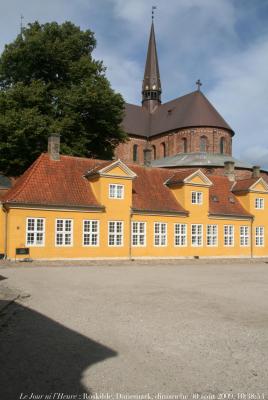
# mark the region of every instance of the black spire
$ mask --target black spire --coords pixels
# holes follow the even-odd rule
[[[148,108],[151,113],[155,107],[161,103],[161,85],[157,54],[155,36],[153,19],[152,22],[151,29],[148,47],[146,63],[145,67],[144,78],[142,88],[142,102],[143,106],[149,107]]]

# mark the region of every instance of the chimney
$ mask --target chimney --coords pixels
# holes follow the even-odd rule
[[[51,160],[56,161],[60,160],[60,134],[56,133],[52,133],[48,138],[48,153],[49,155]]]
[[[252,171],[252,178],[260,178],[260,166],[253,166]]]
[[[227,176],[230,181],[233,182],[235,181],[235,162],[231,161],[225,161],[224,164],[224,175]]]
[[[146,167],[150,167],[151,165],[152,154],[152,150],[151,147],[146,147],[146,149],[145,147],[143,151],[144,153],[144,166]]]

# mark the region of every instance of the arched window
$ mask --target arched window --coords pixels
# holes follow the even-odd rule
[[[162,157],[166,157],[166,145],[163,141],[161,144],[161,153]]]
[[[183,153],[187,153],[187,140],[188,139],[184,138],[182,140],[182,149]]]
[[[207,152],[208,148],[208,144],[207,137],[205,136],[201,136],[200,139],[200,152]]]
[[[222,137],[220,140],[220,154],[224,154],[225,152],[225,138]]]
[[[133,146],[133,161],[136,162],[138,161],[138,146],[139,145],[135,144]]]
[[[156,146],[154,145],[152,145],[152,155],[154,161],[156,158]]]

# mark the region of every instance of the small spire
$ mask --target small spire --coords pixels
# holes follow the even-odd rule
[[[202,85],[201,81],[200,80],[199,78],[196,82],[198,92],[199,90],[200,92],[200,89]]]
[[[152,21],[149,42],[148,46],[146,62],[143,82],[142,87],[142,104],[146,106],[151,111],[157,106],[161,103],[161,85],[159,69],[157,53],[155,35],[153,18],[154,20],[154,11],[156,8],[156,6],[152,6]]]

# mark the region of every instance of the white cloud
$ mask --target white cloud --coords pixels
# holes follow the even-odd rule
[[[114,89],[121,92],[127,101],[139,104],[141,99],[141,88],[151,17],[151,6],[156,4],[155,25],[164,101],[177,97],[195,89],[195,82],[199,77],[203,83],[202,89],[223,116],[235,130],[234,147],[237,156],[264,165],[268,154],[267,134],[268,120],[267,106],[268,76],[266,71],[268,63],[268,38],[264,15],[268,10],[267,2],[254,2],[246,0],[241,3],[234,0],[155,0],[151,2],[144,0],[48,0],[44,2],[40,0],[10,0],[6,2],[0,0],[0,52],[4,44],[13,40],[19,31],[20,13],[24,15],[26,23],[37,19],[42,22],[70,20],[84,29],[89,28],[96,32],[97,46],[94,56],[103,60],[107,68],[107,75]]]
[[[267,111],[268,97],[268,76],[267,72],[268,58],[268,36],[262,38],[257,42],[244,51],[228,57],[223,57],[211,63],[216,77],[216,84],[213,89],[207,94],[213,103],[218,109],[236,132],[234,139],[234,147],[240,158],[246,157],[250,161],[257,163],[268,165],[268,145],[267,141],[268,133],[268,115]]]

